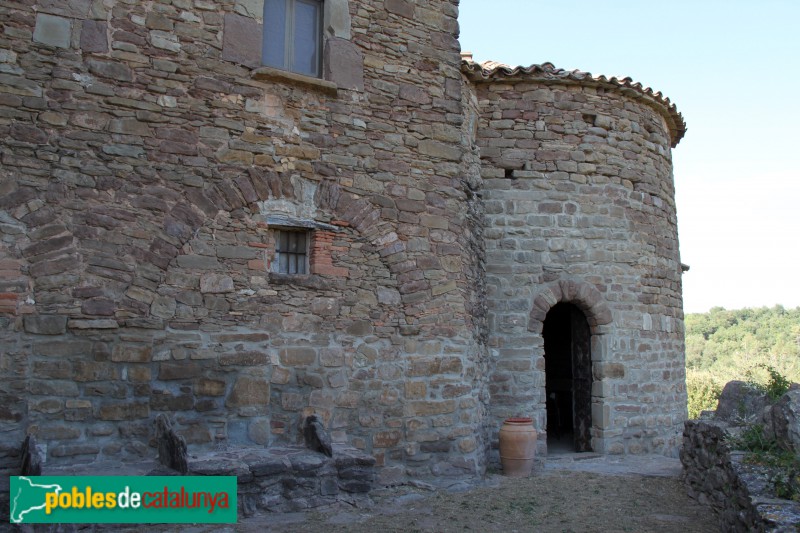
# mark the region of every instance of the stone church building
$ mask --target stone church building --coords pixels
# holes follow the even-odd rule
[[[669,100],[633,81],[561,70],[548,63],[522,68],[474,61],[460,50],[457,0],[11,0],[0,5],[0,455],[4,466],[16,464],[25,434],[35,434],[49,464],[125,461],[154,456],[154,418],[164,412],[192,450],[299,444],[304,416],[318,413],[334,439],[374,456],[382,483],[414,477],[479,475],[497,459],[497,431],[505,416],[533,416],[542,456],[554,448],[614,454],[676,454],[686,409],[682,296],[671,152],[685,133],[685,122]]]

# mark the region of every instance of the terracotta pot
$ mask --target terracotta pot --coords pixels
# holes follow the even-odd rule
[[[525,477],[530,475],[533,467],[537,438],[537,434],[532,424],[532,418],[509,418],[505,420],[499,432],[499,438],[500,456],[504,474],[513,477]]]

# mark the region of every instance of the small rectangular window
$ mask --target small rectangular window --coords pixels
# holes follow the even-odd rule
[[[306,274],[308,271],[308,245],[310,241],[310,235],[308,231],[296,230],[279,230],[275,232],[276,249],[275,250],[275,259],[273,265],[272,271],[277,273],[288,274]]]
[[[320,77],[321,66],[322,24],[322,3],[318,0],[264,0],[264,37],[262,45],[262,61],[265,65],[310,76]]]

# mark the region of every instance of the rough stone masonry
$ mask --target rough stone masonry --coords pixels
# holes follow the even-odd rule
[[[477,475],[496,457],[498,424],[508,415],[532,416],[542,435],[547,426],[543,325],[555,304],[567,301],[579,309],[590,327],[590,446],[601,453],[676,453],[686,406],[680,265],[670,152],[686,131],[684,121],[667,98],[635,83],[537,65],[524,69],[462,59],[458,39],[458,0],[324,0],[321,79],[261,66],[263,0],[9,0],[0,5],[0,438],[1,466],[15,468],[25,435],[34,435],[50,464],[134,459],[155,455],[154,418],[164,413],[192,450],[302,443],[302,421],[316,413],[337,442],[373,455],[383,484],[413,477]],[[295,259],[307,263],[306,274],[280,272],[282,233],[304,232],[308,245]]]

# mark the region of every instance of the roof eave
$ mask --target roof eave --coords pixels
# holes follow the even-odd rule
[[[555,68],[551,63],[535,64],[528,67],[512,67],[494,62],[485,62],[492,68],[486,68],[475,61],[463,60],[461,64],[461,70],[470,81],[476,83],[538,81],[545,84],[572,84],[616,90],[625,96],[643,101],[658,112],[665,120],[670,133],[671,148],[676,147],[687,131],[686,124],[682,115],[674,104],[660,92],[655,92],[649,87],[645,87],[628,77],[621,79],[616,77],[594,76],[590,73],[579,71],[567,71]]]

